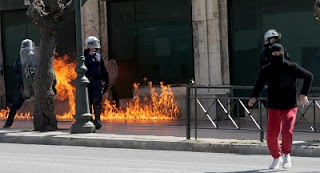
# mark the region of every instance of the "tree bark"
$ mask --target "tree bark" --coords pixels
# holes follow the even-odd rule
[[[316,18],[318,21],[320,18],[320,0],[316,0],[314,5],[313,14]]]
[[[53,66],[54,55],[56,47],[57,41],[57,31],[59,27],[63,21],[63,17],[70,11],[73,1],[71,0],[65,5],[61,3],[61,0],[50,0],[49,3],[52,7],[49,12],[45,12],[45,6],[42,0],[33,0],[32,5],[30,5],[28,9],[27,14],[34,22],[40,34],[40,51],[38,60],[39,60],[36,73],[34,86],[35,90],[34,118],[33,122],[34,126],[34,130],[39,131],[51,131],[57,129],[57,121],[54,112],[53,97],[55,93],[54,93],[53,89],[56,78],[54,73]]]
[[[53,100],[54,93],[52,88],[55,78],[55,74],[53,70],[53,65],[54,53],[56,46],[56,33],[51,33],[47,31],[43,27],[40,30],[40,56],[39,60],[36,74],[35,79],[35,97],[36,101],[34,111],[34,126],[35,130],[44,131],[53,130],[57,130],[57,121],[55,117],[54,110]]]

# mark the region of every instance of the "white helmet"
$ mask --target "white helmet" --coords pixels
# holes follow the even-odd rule
[[[100,44],[100,40],[95,37],[96,36],[91,36],[87,37],[85,42],[86,46],[86,48],[101,48]]]
[[[28,39],[26,39],[22,41],[21,44],[21,49],[34,49],[35,46],[32,40]]]
[[[274,37],[278,37],[279,40],[281,40],[281,33],[274,29],[269,29],[264,35],[264,39],[266,44],[269,43],[269,38]]]

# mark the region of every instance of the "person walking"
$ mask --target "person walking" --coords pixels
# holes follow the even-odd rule
[[[296,119],[297,109],[296,86],[296,78],[304,79],[303,87],[300,92],[299,102],[303,106],[309,103],[307,95],[313,79],[313,75],[308,71],[297,64],[286,60],[284,56],[284,49],[282,45],[278,43],[274,43],[270,48],[271,54],[271,62],[262,67],[252,92],[252,96],[248,103],[249,106],[253,106],[256,102],[259,95],[265,85],[268,85],[267,93],[268,105],[269,109],[268,113],[267,132],[267,143],[270,154],[274,159],[269,168],[272,169],[278,169],[282,163],[283,168],[290,168],[292,164],[290,155],[292,146],[294,124]],[[278,138],[281,131],[282,137],[281,151],[280,148]]]

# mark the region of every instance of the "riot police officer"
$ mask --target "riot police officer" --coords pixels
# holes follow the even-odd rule
[[[274,29],[269,29],[264,35],[264,47],[265,47],[260,53],[260,60],[259,71],[260,71],[262,67],[270,63],[271,61],[271,53],[270,49],[272,45],[272,44],[276,43],[280,43],[280,41],[282,37],[281,33]],[[285,53],[284,55],[287,60],[290,60],[290,58],[288,53],[285,49]]]
[[[8,117],[3,127],[5,128],[10,127],[12,126],[16,112],[19,110],[24,102],[24,100],[28,98],[29,97],[26,97],[24,93],[23,80],[23,75],[21,63],[21,56],[19,56],[16,60],[13,67],[15,74],[15,78],[16,76],[17,83],[11,105],[10,104],[10,109]],[[26,39],[22,41],[21,44],[20,54],[26,50],[32,50],[34,49],[34,45],[33,41],[29,39]]]
[[[93,123],[95,124],[97,130],[101,128],[101,124],[100,117],[101,111],[102,91],[102,87],[105,83],[107,79],[107,73],[104,65],[104,61],[102,57],[97,51],[101,48],[100,44],[100,40],[93,36],[88,36],[90,37],[87,37],[85,42],[86,48],[84,52],[85,60],[85,64],[87,68],[86,77],[89,79],[90,83],[88,86],[89,98],[89,106],[91,114],[92,112],[92,108],[93,106],[94,115],[94,119]]]

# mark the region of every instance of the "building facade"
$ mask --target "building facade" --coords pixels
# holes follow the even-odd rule
[[[190,83],[191,78],[195,80],[196,84],[201,85],[221,85],[230,83],[229,73],[228,40],[227,1],[179,0],[123,0],[119,1],[111,0],[106,0],[107,9],[108,37],[108,57],[117,60],[119,67],[119,77],[118,86],[120,98],[129,96],[131,91],[132,83],[137,82],[142,82],[143,78],[150,80],[156,85],[161,81],[174,86],[179,86]]]
[[[82,12],[83,34],[83,39],[91,35],[99,37],[102,45],[101,53],[105,59],[115,59],[119,67],[119,79],[115,87],[116,97],[119,99],[132,97],[132,83],[137,82],[143,83],[145,77],[156,85],[161,81],[174,87],[180,95],[180,104],[183,110],[185,87],[191,79],[195,80],[196,85],[253,85],[258,73],[259,59],[259,53],[263,48],[263,38],[264,32],[271,28],[279,30],[283,36],[282,43],[289,53],[293,61],[297,62],[314,73],[315,79],[314,85],[318,84],[320,80],[317,69],[320,62],[317,56],[320,46],[319,37],[319,23],[312,15],[313,1],[285,0],[248,0],[244,1],[236,0],[83,0]],[[4,107],[4,99],[12,95],[13,88],[12,65],[19,52],[19,45],[22,39],[29,37],[38,45],[38,35],[30,20],[26,17],[25,12],[28,6],[24,5],[24,0],[1,0],[0,5],[0,18],[1,40],[0,63],[4,68],[6,96],[1,96],[1,106]],[[75,53],[74,15],[72,13],[68,18],[62,28],[63,32],[59,33],[57,50],[58,54]]]

